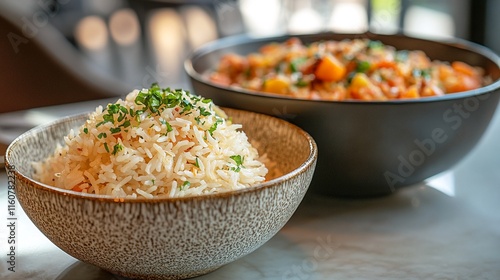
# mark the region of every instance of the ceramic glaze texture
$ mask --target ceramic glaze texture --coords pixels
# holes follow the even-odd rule
[[[306,192],[313,176],[317,154],[316,144],[309,135],[297,127],[278,119],[263,115],[228,109],[224,109],[236,123],[241,123],[250,140],[258,140],[260,153],[266,153],[271,160],[275,162],[284,175],[252,188],[234,192],[186,198],[166,199],[139,199],[116,202],[112,199],[91,195],[83,195],[46,186],[29,179],[33,171],[30,163],[45,158],[68,131],[84,121],[86,115],[63,120],[46,127],[37,128],[23,135],[11,144],[7,152],[7,167],[16,171],[16,189],[19,202],[34,224],[55,244],[63,250],[76,258],[123,276],[144,279],[180,279],[208,273],[255,250],[278,232],[293,214]]]

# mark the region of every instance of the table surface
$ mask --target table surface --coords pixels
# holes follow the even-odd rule
[[[383,197],[363,199],[340,199],[307,194],[299,208],[282,230],[264,245],[252,253],[209,274],[195,279],[429,279],[500,279],[500,146],[500,113],[497,112],[487,132],[475,149],[452,169],[425,182],[399,190],[395,194]],[[0,171],[0,216],[2,220],[0,228],[0,279],[118,279],[113,275],[94,266],[74,259],[55,246],[35,227],[16,201],[16,261],[15,272],[8,271],[8,216],[7,179],[5,171]],[[95,108],[96,101],[54,108],[42,108],[0,116],[0,125],[7,119],[25,121],[31,125],[64,115]],[[4,127],[4,131],[0,131],[3,138],[14,137],[19,131],[8,129]]]

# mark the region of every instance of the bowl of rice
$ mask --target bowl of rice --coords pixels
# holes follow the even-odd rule
[[[255,37],[244,35],[227,37],[208,43],[193,51],[184,64],[194,92],[201,92],[222,106],[263,113],[284,119],[301,127],[313,136],[318,145],[320,152],[314,178],[309,190],[326,196],[357,197],[389,195],[404,187],[411,186],[450,169],[463,159],[476,146],[488,127],[500,101],[500,57],[492,51],[474,43],[452,38],[435,40],[413,37],[403,34],[378,34],[370,33],[344,34],[325,32],[310,34],[289,34],[272,37]]]
[[[8,175],[14,178],[17,196],[21,206],[32,221],[54,244],[73,257],[121,276],[140,279],[180,279],[205,274],[246,255],[261,246],[282,228],[297,208],[308,188],[313,176],[318,152],[314,139],[299,127],[278,118],[240,110],[218,107],[209,99],[181,90],[174,90],[153,85],[150,89],[134,90],[123,99],[86,114],[70,116],[28,131],[12,142],[7,150],[5,158]]]

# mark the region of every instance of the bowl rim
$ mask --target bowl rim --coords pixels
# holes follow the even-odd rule
[[[11,155],[16,146],[20,145],[22,140],[48,128],[77,119],[85,120],[91,112],[81,113],[64,117],[35,127],[22,134],[12,141],[8,147],[5,154],[5,168],[9,177],[15,176],[15,183],[19,179],[30,182],[30,186],[60,195],[78,198],[88,200],[97,200],[105,202],[120,203],[156,203],[165,202],[172,203],[216,199],[226,199],[274,187],[303,173],[310,167],[314,169],[314,166],[318,156],[318,148],[316,142],[310,134],[296,125],[276,117],[254,112],[226,107],[220,107],[224,110],[230,110],[243,112],[245,114],[250,114],[261,115],[267,118],[271,118],[281,123],[281,126],[287,126],[295,132],[301,135],[307,141],[309,152],[306,159],[299,166],[287,173],[247,188],[217,193],[199,195],[182,197],[160,197],[146,198],[142,197],[134,198],[115,198],[107,195],[83,193],[60,188],[42,183],[19,171],[11,161]]]
[[[438,96],[428,97],[423,97],[416,99],[398,99],[381,101],[379,100],[368,101],[358,100],[344,100],[340,101],[330,100],[315,100],[288,96],[245,89],[234,86],[222,86],[212,82],[205,78],[203,74],[196,71],[193,64],[197,58],[228,47],[234,47],[240,45],[252,43],[269,43],[275,41],[283,41],[289,38],[296,37],[301,38],[311,36],[349,36],[359,38],[368,38],[372,39],[388,37],[394,37],[402,39],[408,39],[440,44],[449,47],[471,51],[484,57],[491,61],[500,69],[500,57],[494,52],[485,46],[462,39],[453,37],[449,38],[438,38],[434,39],[411,36],[400,32],[393,34],[380,34],[371,32],[353,33],[340,33],[329,31],[316,33],[291,33],[282,35],[258,37],[248,33],[229,36],[206,43],[195,49],[189,53],[184,61],[184,69],[190,78],[208,86],[221,90],[228,90],[235,94],[254,96],[261,98],[297,102],[328,103],[339,104],[367,104],[390,105],[417,103],[422,103],[460,99],[488,94],[500,88],[500,78],[488,85],[477,89]]]

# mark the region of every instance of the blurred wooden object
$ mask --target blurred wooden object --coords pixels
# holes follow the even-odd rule
[[[123,85],[100,75],[90,69],[81,55],[70,43],[49,24],[29,32],[27,28],[20,23],[21,16],[11,15],[0,9],[0,113],[20,110],[38,107],[90,100],[122,95],[127,92]]]

